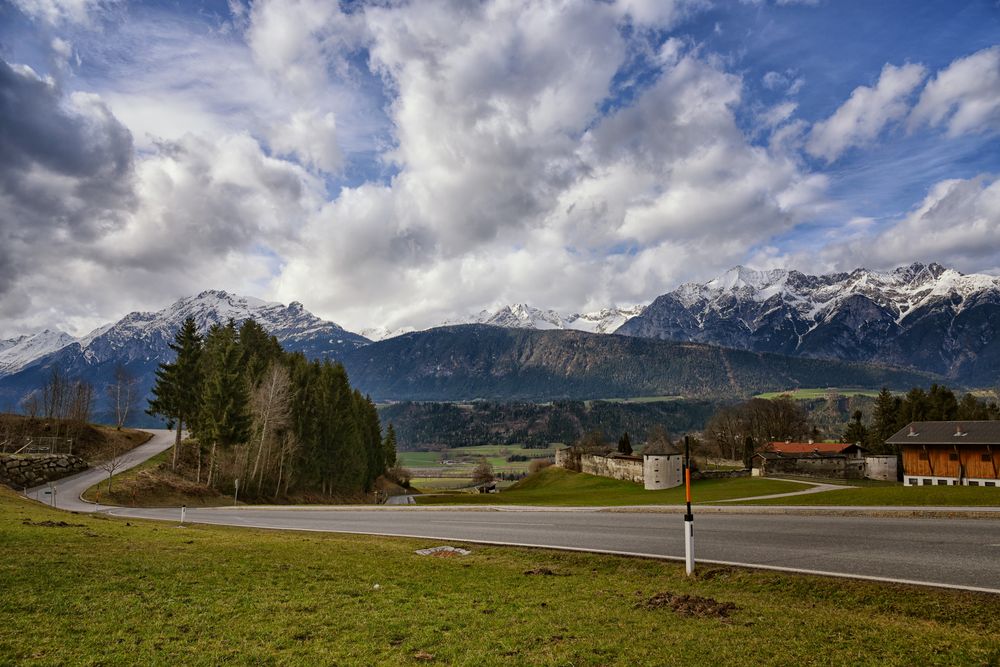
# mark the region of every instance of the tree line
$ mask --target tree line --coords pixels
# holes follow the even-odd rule
[[[755,398],[735,405],[721,407],[709,420],[704,431],[704,438],[715,453],[726,458],[740,460],[749,465],[753,453],[773,441],[833,438],[844,442],[859,443],[873,453],[897,453],[885,441],[912,421],[1000,420],[1000,409],[995,402],[967,393],[959,397],[950,388],[935,384],[926,390],[918,387],[901,396],[884,387],[871,404],[870,414],[855,408],[845,429],[839,432],[822,433],[803,403],[784,396],[771,400]]]
[[[240,488],[247,496],[272,497],[300,493],[344,495],[371,491],[377,478],[396,465],[395,438],[391,425],[384,438],[375,403],[350,385],[344,366],[326,361],[308,361],[303,354],[285,352],[278,341],[253,320],[212,326],[202,338],[193,319],[187,318],[170,346],[176,355],[174,361],[159,366],[147,413],[165,419],[177,432],[171,467],[176,471],[183,456],[182,433],[186,428],[192,436],[189,466],[197,482],[220,489]]]

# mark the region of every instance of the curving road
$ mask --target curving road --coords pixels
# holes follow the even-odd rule
[[[1000,521],[984,519],[920,518],[876,518],[864,515],[758,514],[775,508],[728,507],[696,508],[695,541],[698,561],[979,590],[1000,594]],[[626,512],[610,508],[563,509],[506,507],[455,509],[409,507],[247,507],[186,509],[188,522],[261,528],[373,534],[638,555],[681,560],[684,552],[681,516],[675,512]],[[77,495],[107,474],[100,471],[89,471],[57,482],[56,506],[77,511],[102,511],[114,516],[179,521],[180,511],[175,508],[114,508],[81,502]],[[150,442],[133,452],[132,466],[169,447],[173,441],[168,432],[158,432]]]

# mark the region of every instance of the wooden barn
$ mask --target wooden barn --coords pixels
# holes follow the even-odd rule
[[[902,455],[904,484],[909,486],[926,485],[941,485],[1000,486],[1000,421],[941,421],[937,422],[913,422],[888,439],[887,443],[898,447]]]

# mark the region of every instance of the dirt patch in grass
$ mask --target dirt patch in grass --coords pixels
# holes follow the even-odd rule
[[[557,576],[569,576],[569,574],[557,572],[547,567],[537,567],[531,569],[525,570],[523,574],[526,575]]]
[[[712,598],[686,594],[676,594],[666,591],[655,594],[641,605],[649,609],[668,608],[680,615],[693,617],[726,619],[734,612],[738,610],[737,606],[730,602],[720,602]]]
[[[22,525],[28,526],[49,527],[85,527],[85,524],[73,524],[62,521],[57,521],[47,520],[36,522],[29,519],[22,520]]]

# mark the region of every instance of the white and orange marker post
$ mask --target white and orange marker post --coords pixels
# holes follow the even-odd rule
[[[691,507],[691,478],[690,455],[690,446],[689,437],[685,435],[685,460],[684,467],[686,491],[686,513],[684,517],[685,553],[685,558],[686,574],[690,576],[694,572],[693,515]]]

